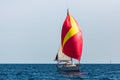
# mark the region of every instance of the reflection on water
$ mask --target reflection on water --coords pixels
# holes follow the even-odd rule
[[[66,75],[70,76],[71,75],[76,75],[80,76],[84,73],[80,72],[61,72],[63,71],[57,73]]]
[[[57,72],[65,78],[63,79],[66,79],[75,80],[73,79],[77,80],[83,80],[88,79],[87,75],[86,77],[84,72],[83,72]]]

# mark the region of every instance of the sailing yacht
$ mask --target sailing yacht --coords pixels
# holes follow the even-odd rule
[[[55,59],[57,62],[56,66],[58,71],[80,71],[79,66],[80,68],[80,61],[82,53],[82,48],[83,44],[82,33],[80,28],[77,22],[72,16],[69,12],[69,10],[67,10],[67,15],[62,27],[61,36],[61,41],[59,49]],[[73,61],[73,59],[76,59],[78,62],[78,64],[75,64]]]

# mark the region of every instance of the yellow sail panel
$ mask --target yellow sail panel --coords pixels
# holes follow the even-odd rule
[[[79,32],[79,30],[76,23],[71,15],[69,15],[70,17],[71,28],[70,29],[67,33],[63,41],[63,45],[62,45],[63,47],[65,43],[74,35]]]

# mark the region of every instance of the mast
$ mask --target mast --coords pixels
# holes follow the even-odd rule
[[[67,15],[69,15],[69,9],[67,9]],[[73,63],[73,59],[71,57],[71,63]]]
[[[67,9],[67,15],[69,15],[69,9]]]
[[[73,63],[73,59],[71,57],[71,63]]]

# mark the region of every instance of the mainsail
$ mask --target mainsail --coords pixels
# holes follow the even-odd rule
[[[55,60],[58,61],[70,61],[71,59],[71,58],[64,54],[61,49],[61,45],[56,56]]]

